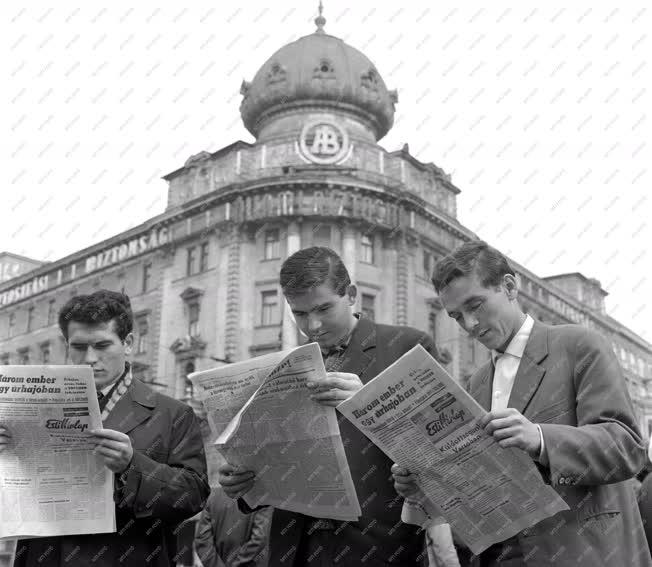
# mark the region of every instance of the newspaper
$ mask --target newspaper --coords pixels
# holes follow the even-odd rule
[[[318,343],[311,343],[292,350],[267,355],[206,371],[191,374],[190,378],[203,403],[216,446],[227,462],[244,470],[254,471],[256,475],[254,487],[242,497],[249,506],[268,505],[318,518],[352,521],[358,520],[361,512],[340,435],[335,409],[318,404],[309,398],[308,379],[316,382],[327,377]]]
[[[524,451],[516,448],[504,449],[479,426],[479,420],[486,412],[427,352],[421,345],[417,345],[337,408],[373,442],[395,462],[418,475],[419,496],[407,501],[403,511],[403,521],[426,526],[430,523],[446,521],[473,553],[478,554],[491,545],[505,540],[546,518],[569,508],[553,489],[544,483],[534,463]]]
[[[8,428],[12,435],[12,444],[0,453],[0,538],[57,536],[111,532],[115,531],[115,509],[113,497],[113,475],[99,456],[93,453],[93,446],[88,440],[88,431],[102,427],[92,370],[89,366],[0,366],[0,423]]]

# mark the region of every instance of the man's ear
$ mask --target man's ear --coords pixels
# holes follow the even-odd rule
[[[346,292],[346,294],[348,298],[349,305],[351,306],[355,305],[356,300],[357,296],[357,288],[355,285],[351,284],[347,287]]]
[[[507,295],[508,299],[513,300],[517,299],[518,292],[518,288],[516,279],[513,275],[509,274],[505,274],[503,277],[503,287]]]
[[[134,338],[133,333],[129,333],[125,338],[123,342],[125,349],[125,354],[129,355],[130,354],[131,354],[134,342]]]

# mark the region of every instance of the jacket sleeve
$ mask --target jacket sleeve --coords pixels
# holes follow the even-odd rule
[[[139,451],[134,451],[132,461],[126,471],[119,476],[123,487],[117,493],[119,507],[129,509],[135,518],[155,517],[169,523],[178,523],[200,512],[210,491],[206,476],[206,465],[202,437],[197,419],[191,407],[186,407],[171,414],[167,433],[170,439],[169,452],[166,463],[157,462]]]
[[[208,501],[202,512],[196,528],[196,533],[194,543],[196,552],[204,567],[227,567],[224,563],[217,552],[215,541],[215,534],[217,533],[216,520],[211,513],[211,509],[213,498],[210,496]]]
[[[241,546],[236,560],[233,567],[256,565],[265,563],[264,558],[268,542],[273,508],[268,507],[254,511],[251,523],[251,529],[248,538]]]
[[[596,332],[585,330],[577,340],[574,348],[575,356],[571,356],[574,386],[577,426],[539,423],[544,438],[551,482],[555,484],[580,485],[604,485],[622,481],[635,476],[645,463],[645,449],[621,369],[610,344]]]

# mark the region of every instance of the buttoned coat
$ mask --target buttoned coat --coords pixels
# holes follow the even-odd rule
[[[14,567],[110,567],[119,566],[150,567],[172,567],[176,565],[176,525],[199,512],[210,491],[206,477],[206,466],[202,439],[197,418],[191,408],[179,401],[156,392],[135,378],[130,387],[113,409],[103,424],[104,429],[113,429],[128,434],[134,449],[134,455],[130,466],[115,483],[116,517],[116,533],[28,539],[18,541]]]
[[[391,472],[392,461],[343,416],[338,415],[340,431],[352,477],[362,511],[362,515],[357,522],[337,522],[336,530],[332,534],[340,549],[338,567],[349,567],[389,565],[412,567],[423,564],[425,556],[424,534],[418,527],[401,523],[402,500],[394,490]],[[428,334],[409,327],[376,324],[362,316],[357,324],[347,348],[336,371],[356,373],[365,384],[417,344],[421,344],[434,356],[437,350]],[[297,513],[275,509],[273,514],[270,538],[270,567],[285,566],[305,567],[296,560],[296,552],[302,537],[306,537],[311,518]]]
[[[548,467],[538,466],[542,476],[569,505],[570,510],[558,513],[517,536],[527,567],[649,567],[652,563],[635,497],[628,482],[644,465],[645,449],[621,369],[608,341],[596,332],[578,325],[548,326],[535,322],[516,375],[508,406],[516,409],[532,422],[540,425],[549,462]],[[491,405],[493,366],[490,360],[471,377],[469,387],[471,395],[488,411]]]

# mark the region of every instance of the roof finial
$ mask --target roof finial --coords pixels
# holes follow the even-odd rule
[[[324,29],[323,29],[326,22],[326,20],[323,16],[323,5],[321,0],[320,0],[318,9],[319,11],[319,16],[314,20],[317,27],[316,33],[324,33]]]

